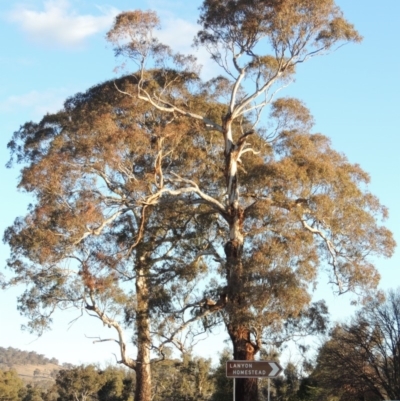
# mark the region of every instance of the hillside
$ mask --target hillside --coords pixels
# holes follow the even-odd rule
[[[73,365],[67,364],[60,365],[58,360],[55,357],[50,359],[33,351],[29,352],[10,347],[6,348],[0,347],[0,369],[5,370],[14,369],[25,383],[34,383],[43,387],[47,387],[54,382],[54,378],[59,370],[71,368]]]
[[[0,364],[10,365],[25,364],[43,365],[50,364],[59,365],[59,361],[55,358],[50,359],[41,354],[39,354],[33,351],[24,351],[11,347],[6,348],[0,347]]]

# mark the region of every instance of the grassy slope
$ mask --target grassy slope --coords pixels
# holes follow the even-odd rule
[[[54,383],[54,379],[51,375],[53,371],[57,371],[63,369],[61,366],[54,364],[49,363],[47,364],[13,364],[12,366],[8,366],[0,363],[0,369],[5,370],[12,369],[16,370],[18,374],[25,383],[37,384],[43,382],[43,384],[48,382],[49,384]],[[40,371],[35,374],[36,370]]]

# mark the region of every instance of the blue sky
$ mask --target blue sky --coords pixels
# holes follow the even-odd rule
[[[1,233],[19,215],[24,214],[29,198],[16,190],[18,170],[4,168],[8,158],[7,144],[13,132],[27,120],[38,120],[44,113],[59,110],[65,98],[100,82],[115,77],[113,70],[116,65],[111,48],[103,38],[117,12],[137,8],[157,10],[164,26],[159,33],[161,40],[184,52],[191,52],[191,40],[196,32],[197,10],[202,1],[142,0],[47,0],[17,0],[0,4],[0,131],[0,170],[3,194],[0,198],[0,229]],[[350,161],[360,164],[371,176],[371,189],[389,209],[390,217],[386,224],[394,232],[396,240],[400,244],[400,217],[399,188],[400,162],[399,147],[400,40],[399,30],[400,1],[396,0],[366,1],[338,0],[337,4],[365,38],[360,45],[347,45],[330,55],[311,60],[299,68],[295,83],[281,93],[302,99],[311,110],[316,120],[315,130],[331,137],[334,148],[347,155]],[[38,339],[20,331],[21,319],[16,308],[16,291],[0,292],[0,345],[36,351],[72,363],[112,360],[112,344],[93,344],[83,336],[110,336],[110,332],[102,331],[100,323],[87,319],[78,321],[68,330],[68,322],[78,316],[72,311],[56,316],[54,330]],[[385,289],[397,287],[400,280],[400,254],[398,250],[391,260],[381,260],[377,262],[382,276],[381,287]],[[334,318],[343,319],[350,314],[349,297],[338,298],[331,295],[330,289],[321,278],[317,296],[328,299]],[[199,56],[207,76],[213,73],[212,66],[203,51]],[[207,345],[198,346],[197,353],[208,356],[216,352]],[[0,262],[3,267],[8,254],[8,248],[0,244]]]

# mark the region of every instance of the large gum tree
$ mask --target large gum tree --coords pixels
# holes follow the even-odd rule
[[[266,328],[278,330],[283,320],[298,315],[310,301],[310,288],[320,266],[327,269],[331,282],[341,294],[348,291],[368,292],[376,286],[379,276],[370,258],[374,255],[391,256],[394,245],[390,232],[380,225],[380,219],[386,217],[386,210],[367,189],[368,176],[359,166],[350,164],[344,156],[332,150],[328,139],[321,134],[311,134],[312,119],[302,103],[293,99],[275,99],[277,93],[293,79],[297,65],[329,52],[346,43],[361,41],[360,36],[332,0],[205,0],[200,9],[200,29],[195,44],[205,47],[221,73],[204,85],[188,85],[187,100],[175,94],[173,83],[177,76],[190,77],[198,74],[194,58],[173,52],[169,46],[158,41],[154,33],[159,26],[159,20],[155,12],[138,10],[119,14],[107,38],[114,46],[116,55],[133,61],[137,67],[133,75],[138,81],[137,92],[124,92],[129,97],[140,100],[172,118],[185,118],[202,124],[202,138],[217,134],[219,142],[204,149],[204,157],[210,169],[219,168],[219,182],[223,181],[223,190],[215,191],[212,184],[203,182],[195,171],[186,171],[176,178],[172,172],[168,175],[168,188],[193,194],[189,202],[200,201],[218,216],[220,241],[224,242],[220,273],[226,284],[221,289],[218,299],[223,299],[226,327],[232,342],[234,358],[240,360],[253,360],[261,347]],[[257,399],[257,379],[238,379],[236,389],[236,400],[248,401]],[[190,100],[194,96],[208,96],[220,104],[220,112],[212,116],[197,108]],[[149,91],[148,66],[156,66],[165,77],[164,87]],[[270,119],[264,120],[261,112],[270,109]]]
[[[360,37],[331,0],[291,0],[241,1],[209,0],[202,4],[197,45],[206,47],[222,74],[202,83],[194,57],[175,53],[155,38],[153,32],[160,24],[156,13],[136,10],[118,15],[108,35],[118,55],[127,57],[137,64],[132,76],[106,83],[69,99],[59,113],[45,116],[39,124],[27,123],[17,131],[9,145],[14,161],[22,166],[19,186],[33,195],[32,207],[6,231],[4,239],[12,247],[8,266],[13,272],[11,283],[25,282],[28,286],[19,303],[21,311],[31,318],[32,329],[46,327],[55,308],[73,305],[94,315],[117,331],[122,363],[137,371],[136,401],[151,400],[150,350],[161,354],[167,341],[183,349],[182,336],[196,334],[191,323],[202,322],[201,331],[223,319],[232,343],[234,359],[253,360],[264,343],[304,315],[318,329],[322,306],[309,310],[312,286],[320,269],[325,269],[340,294],[350,290],[362,294],[374,289],[380,277],[370,259],[377,255],[390,256],[395,245],[390,232],[379,224],[388,212],[368,190],[369,175],[331,148],[328,137],[312,132],[313,121],[308,110],[299,100],[274,96],[294,78],[296,65],[348,42],[358,42]],[[236,389],[236,401],[257,400],[257,379],[238,379]],[[122,328],[129,327],[138,351],[136,358],[128,356]],[[205,283],[203,276],[213,272],[214,280]],[[190,290],[199,282],[199,295]]]
[[[199,148],[212,145],[189,134],[196,131],[196,124],[187,119],[175,120],[142,102],[134,102],[115,89],[115,84],[127,91],[136,91],[137,79],[127,76],[116,81],[106,82],[68,99],[60,112],[47,115],[38,123],[28,122],[15,132],[9,146],[12,156],[10,164],[18,163],[22,166],[19,187],[32,195],[32,202],[26,215],[17,219],[5,232],[4,238],[12,252],[7,264],[14,276],[5,285],[26,284],[26,289],[18,300],[18,310],[29,318],[28,328],[40,334],[51,325],[53,311],[73,307],[96,318],[115,331],[119,352],[118,362],[136,371],[135,401],[148,401],[152,400],[151,362],[164,357],[165,345],[173,345],[183,353],[194,339],[207,329],[206,316],[220,309],[220,302],[204,308],[208,270],[206,260],[217,256],[211,244],[217,228],[213,214],[184,190],[170,190],[165,182],[164,170],[173,170],[177,180],[180,172],[195,171],[211,183],[214,172],[198,156]],[[153,70],[149,90],[164,82],[164,76]],[[176,96],[188,83],[188,78],[182,86],[176,81],[174,86]],[[132,356],[127,345],[132,341],[136,348],[136,357]],[[98,342],[111,340],[96,337]]]

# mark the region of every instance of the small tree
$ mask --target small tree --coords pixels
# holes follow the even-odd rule
[[[28,384],[26,389],[26,393],[22,400],[23,401],[44,401],[44,397],[45,398],[47,399],[45,395],[45,391],[39,387]]]
[[[25,392],[25,387],[23,382],[20,378],[15,370],[7,370],[9,371],[0,370],[0,401],[19,401],[23,396]]]
[[[231,353],[228,349],[224,349],[220,355],[219,364],[213,373],[212,377],[215,384],[215,389],[211,399],[213,401],[231,401],[233,398],[233,380],[226,377],[226,362],[232,359]]]
[[[270,398],[274,401],[297,401],[298,399],[297,393],[299,389],[300,381],[299,373],[296,367],[293,363],[289,362],[284,370],[284,377],[279,377],[273,380],[274,395]],[[265,394],[265,388],[264,391]]]
[[[97,369],[92,365],[82,366],[69,370],[60,370],[56,379],[57,390],[59,394],[59,400],[66,401],[85,401],[96,396],[104,384],[105,380],[105,377],[99,373]]]
[[[184,354],[181,360],[175,359],[168,359],[152,365],[154,381],[154,386],[153,397],[154,401],[205,401],[210,399],[214,389],[214,385],[211,374],[212,374],[211,360],[200,357],[194,357],[189,354]]]
[[[332,394],[339,395],[341,400],[361,399],[365,400],[400,399],[400,291],[388,291],[386,301],[382,304],[380,299],[371,300],[366,306],[361,309],[349,323],[338,325],[332,330],[331,337],[321,348],[318,356],[316,369],[312,376],[328,395]]]

